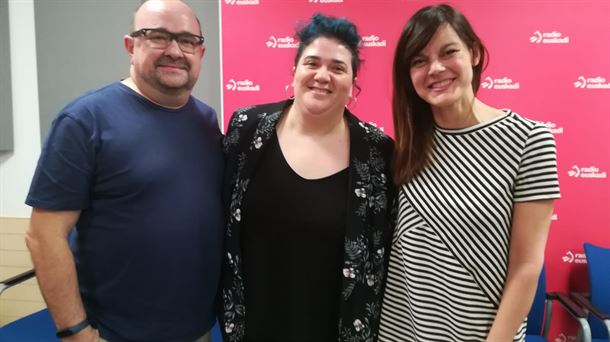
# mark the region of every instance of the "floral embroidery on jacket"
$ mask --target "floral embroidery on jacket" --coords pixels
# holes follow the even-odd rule
[[[389,172],[389,160],[392,148],[391,141],[383,132],[372,125],[363,123],[346,110],[350,134],[350,149],[348,213],[346,220],[346,234],[344,244],[344,261],[339,324],[338,328],[340,342],[373,342],[377,340],[382,291],[385,279],[387,258],[394,225],[395,201],[394,189]],[[245,335],[245,316],[247,312],[244,297],[244,285],[241,268],[241,251],[239,233],[241,214],[241,206],[257,161],[268,141],[275,135],[275,128],[283,111],[291,102],[285,101],[239,109],[233,115],[223,145],[227,162],[225,178],[225,204],[228,210],[222,285],[221,328],[227,342],[242,342]]]

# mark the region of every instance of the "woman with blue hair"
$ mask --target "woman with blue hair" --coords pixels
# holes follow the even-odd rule
[[[346,107],[355,94],[357,73],[361,62],[359,55],[360,37],[355,26],[347,20],[318,14],[297,33],[300,42],[295,58],[292,84],[294,96],[280,102],[239,109],[233,114],[224,143],[227,162],[225,188],[227,224],[222,293],[221,327],[226,341],[376,341],[386,261],[392,234],[392,210],[394,197],[389,162],[392,151],[392,140],[378,129],[359,120]]]

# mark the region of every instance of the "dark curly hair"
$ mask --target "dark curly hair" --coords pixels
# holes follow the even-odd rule
[[[345,18],[337,18],[318,13],[313,15],[310,22],[305,26],[298,30],[296,34],[300,42],[298,48],[294,61],[294,65],[296,66],[305,48],[314,40],[320,37],[332,38],[338,40],[346,46],[350,51],[352,56],[351,61],[354,79],[362,61],[359,55],[359,50],[361,39],[354,24]]]

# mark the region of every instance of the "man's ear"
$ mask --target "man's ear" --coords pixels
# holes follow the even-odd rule
[[[125,35],[124,38],[124,46],[130,58],[133,57],[134,51],[134,47],[135,43],[134,38],[128,35]]]
[[[205,47],[203,46],[201,46],[201,50],[200,59],[202,59],[205,53]]]

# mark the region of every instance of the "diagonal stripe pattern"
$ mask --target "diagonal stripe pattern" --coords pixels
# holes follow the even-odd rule
[[[490,122],[459,130],[436,129],[434,135],[434,148],[429,165],[416,177],[400,189],[398,223],[394,234],[380,328],[380,341],[484,341],[494,319],[502,294],[507,268],[512,213],[514,202],[559,198],[554,137],[544,125],[524,118],[508,110],[506,115]],[[526,321],[516,333],[514,341],[524,342]]]

